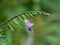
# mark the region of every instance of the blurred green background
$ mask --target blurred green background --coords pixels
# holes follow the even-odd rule
[[[30,21],[33,23],[34,23],[35,26],[32,27],[33,29],[31,32],[25,29],[26,27],[24,24],[24,20],[22,24],[22,21],[20,22],[17,17],[15,20],[14,18],[15,22],[13,23],[12,24],[13,20],[7,24],[6,25],[2,25],[2,28],[0,25],[0,45],[60,45],[60,0],[0,0],[0,24],[13,17],[27,11],[41,11],[46,12],[50,14],[49,16],[43,15],[44,16],[39,16],[37,15],[33,18],[30,17]],[[20,23],[21,25],[21,27],[19,27],[19,24],[18,25],[14,23],[16,23]],[[17,21],[19,22],[16,22],[16,19]],[[21,28],[22,27],[24,28]]]

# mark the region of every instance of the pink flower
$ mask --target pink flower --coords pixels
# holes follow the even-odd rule
[[[31,31],[31,27],[33,26],[33,23],[29,23],[31,22],[27,19],[24,20],[28,30]]]

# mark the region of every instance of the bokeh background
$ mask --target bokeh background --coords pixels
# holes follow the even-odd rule
[[[12,26],[13,24],[13,28],[9,29],[8,27],[7,29],[7,23],[6,25],[2,25],[2,28],[0,25],[0,45],[60,45],[60,0],[0,0],[0,24],[13,17],[27,11],[41,11],[51,14],[48,16],[43,15],[45,16],[37,16],[33,18],[32,18],[29,20],[33,22],[31,23],[35,22],[36,26],[33,26],[33,30],[31,32],[26,30],[25,28],[24,30],[24,26],[21,30],[18,26],[17,28],[17,24],[16,26],[13,22]],[[21,27],[25,24],[20,23],[23,25]],[[16,29],[13,31],[11,30]],[[14,19],[15,20],[18,18]],[[17,22],[19,23],[21,22]]]

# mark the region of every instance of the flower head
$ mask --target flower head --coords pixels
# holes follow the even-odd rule
[[[29,31],[31,31],[31,27],[34,25],[31,23],[30,22],[28,19],[23,20],[25,21],[26,26]]]

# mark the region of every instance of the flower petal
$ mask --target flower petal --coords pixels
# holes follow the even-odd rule
[[[31,28],[29,27],[27,27],[27,30],[31,31]]]

